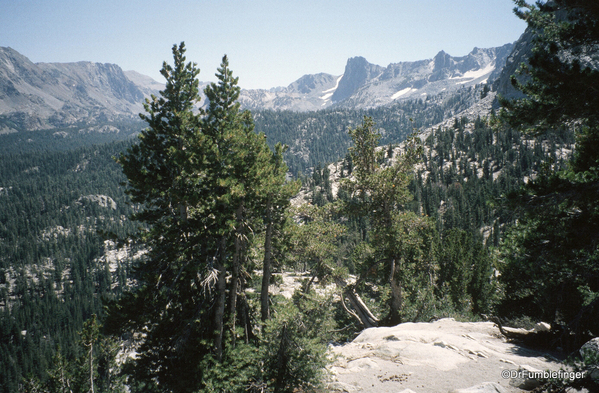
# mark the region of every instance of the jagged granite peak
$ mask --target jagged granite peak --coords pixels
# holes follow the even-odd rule
[[[351,96],[354,92],[369,81],[380,75],[385,69],[385,68],[368,62],[364,57],[353,57],[348,60],[345,69],[343,76],[340,81],[338,86],[331,98],[333,102],[340,102]]]
[[[371,108],[403,100],[424,98],[444,92],[449,93],[464,87],[468,87],[483,83],[490,83],[498,78],[508,56],[513,48],[513,43],[494,48],[474,48],[467,56],[454,57],[442,50],[434,58],[409,62],[392,63],[385,67],[369,63],[364,57],[353,57],[348,60],[343,75],[335,76],[324,74],[306,75],[286,87],[275,88],[268,90],[242,90],[240,98],[242,106],[247,109],[274,109],[300,111],[310,111],[333,107],[356,108]]]
[[[449,92],[483,83],[490,83],[498,76],[505,63],[506,58],[512,50],[513,44],[507,44],[501,47],[485,49],[475,48],[466,56],[454,57],[441,50],[433,59],[410,62],[405,62],[390,64],[380,74],[361,86],[349,96],[335,105],[342,107],[350,107],[371,108],[407,99],[416,99],[436,95],[442,92]]]
[[[440,71],[445,68],[449,68],[452,64],[451,63],[451,56],[444,51],[442,50],[434,57],[433,62],[434,60],[434,65],[433,72],[437,72]]]

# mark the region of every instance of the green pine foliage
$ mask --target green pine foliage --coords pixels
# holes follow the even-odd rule
[[[413,168],[422,152],[420,140],[414,137],[405,142],[403,152],[384,164],[385,149],[377,149],[381,134],[375,129],[372,118],[365,117],[361,126],[349,131],[354,143],[350,150],[353,178],[343,179],[341,185],[349,197],[343,204],[342,209],[346,215],[367,218],[371,227],[367,235],[373,252],[370,257],[360,262],[362,266],[357,267],[361,272],[359,281],[365,281],[367,276],[372,275],[376,284],[389,289],[385,316],[381,322],[386,325],[396,325],[406,319],[406,299],[412,299],[423,304],[428,301],[427,295],[432,292],[436,267],[436,260],[433,249],[434,226],[431,220],[414,214],[406,207],[413,197],[408,188]],[[363,325],[369,325],[360,317]]]
[[[289,383],[311,384],[321,373],[324,348],[321,336],[313,335],[308,347],[296,354],[295,346],[306,339],[307,332],[282,319],[283,311],[270,312],[268,296],[261,295],[261,314],[264,326],[257,326],[255,300],[246,290],[258,262],[251,257],[261,254],[254,249],[263,247],[264,282],[268,288],[272,254],[276,254],[273,237],[284,225],[289,199],[298,189],[298,182],[286,183],[287,168],[282,159],[285,148],[278,143],[272,152],[263,133],[255,133],[252,114],[240,111],[237,100],[240,90],[224,56],[217,73],[218,82],[210,84],[205,90],[208,103],[206,111],[194,111],[198,98],[198,70],[193,63],[186,63],[184,43],[173,47],[174,66],[164,64],[162,72],[167,81],[166,89],[146,104],[147,114],[142,116],[149,126],[140,136],[140,141],[118,158],[128,181],[128,193],[134,203],[142,205],[133,218],[147,225],[139,238],[148,251],[136,267],[134,274],[137,285],[112,305],[107,323],[109,332],[122,336],[129,334],[139,337],[137,358],[131,361],[127,372],[134,391],[194,392],[200,390],[245,391],[258,382],[275,391],[290,391]],[[264,376],[273,365],[266,365],[267,348],[276,333],[267,326],[277,320],[283,325],[282,352],[288,365],[274,374]],[[294,311],[285,311],[292,318],[301,318],[300,301]],[[305,374],[309,369],[319,370],[311,374]]]
[[[264,324],[258,342],[253,344],[239,343],[234,349],[228,345],[224,357],[227,362],[219,362],[209,358],[205,361],[206,372],[203,381],[204,387],[202,391],[217,392],[256,392],[289,393],[299,391],[313,391],[321,387],[326,378],[325,367],[329,362],[326,343],[333,340],[333,334],[336,324],[333,319],[334,311],[331,297],[318,295],[314,292],[296,291],[292,299],[277,299],[270,318]]]
[[[507,294],[500,308],[503,314],[513,316],[526,315],[549,322],[564,333],[553,344],[571,348],[581,345],[588,336],[598,336],[599,329],[599,271],[597,263],[599,218],[597,202],[599,157],[597,148],[599,135],[598,98],[596,91],[599,84],[599,70],[588,60],[597,55],[599,11],[596,3],[572,0],[532,4],[515,0],[517,15],[526,20],[534,36],[534,50],[527,63],[522,65],[520,75],[513,77],[513,84],[525,94],[524,98],[511,101],[503,100],[501,117],[504,122],[529,134],[546,134],[567,130],[575,135],[576,148],[566,167],[556,167],[552,160],[545,160],[544,169],[536,180],[512,195],[509,201],[519,220],[509,231],[502,246],[503,267],[500,275]]]

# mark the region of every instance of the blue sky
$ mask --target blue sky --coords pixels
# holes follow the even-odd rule
[[[512,12],[513,0],[391,0],[347,1],[329,0],[310,1],[290,0],[170,0],[0,0],[0,46],[9,46],[36,62],[62,62],[89,61],[118,64],[125,70],[134,70],[160,80],[159,70],[164,60],[172,61],[171,49],[173,44],[186,41],[187,59],[196,62],[201,70],[199,79],[211,81],[224,53],[228,54],[231,67],[243,88],[267,88],[287,85],[305,74],[324,72],[336,75],[342,75],[348,57],[362,56],[372,63],[385,66],[391,63],[429,59],[442,49],[453,56],[464,56],[475,47],[484,48],[498,46],[517,40],[526,27]]]

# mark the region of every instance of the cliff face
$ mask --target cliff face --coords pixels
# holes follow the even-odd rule
[[[506,98],[513,99],[522,98],[523,94],[512,86],[511,81],[511,76],[515,74],[522,63],[526,63],[528,58],[532,54],[533,44],[532,40],[534,36],[533,32],[529,29],[527,29],[514,45],[513,51],[509,55],[506,60],[506,63],[494,84],[497,93]],[[521,76],[520,79],[523,81]]]
[[[355,57],[349,59],[346,65],[344,73],[335,92],[331,98],[333,102],[339,102],[348,98],[360,88],[381,74],[385,69],[385,68],[369,63],[362,57]]]

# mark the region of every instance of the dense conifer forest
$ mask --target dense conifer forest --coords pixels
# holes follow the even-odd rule
[[[347,131],[361,123],[364,116],[373,117],[382,136],[381,144],[400,143],[416,130],[421,130],[429,126],[436,124],[461,112],[472,105],[488,92],[488,86],[482,85],[470,88],[464,88],[453,94],[442,94],[424,99],[406,101],[392,105],[365,110],[335,109],[303,113],[287,111],[257,111],[253,114],[257,131],[266,133],[270,145],[279,142],[290,146],[285,157],[291,173],[295,176],[312,171],[315,166],[336,161],[344,156],[351,143],[351,139]]]
[[[129,141],[84,147],[70,150],[3,154],[0,159],[0,178],[2,182],[0,200],[0,297],[2,343],[0,347],[2,354],[1,375],[3,391],[16,391],[24,375],[44,375],[58,347],[62,348],[64,358],[70,359],[78,357],[80,349],[76,346],[83,323],[93,314],[102,315],[102,299],[116,296],[123,291],[131,267],[127,261],[112,266],[102,257],[108,245],[101,233],[112,233],[122,236],[135,227],[127,218],[133,212],[120,184],[126,179],[112,158],[128,146]]]
[[[125,141],[64,150],[53,149],[43,152],[22,152],[2,155],[0,170],[2,189],[0,197],[1,253],[0,265],[2,356],[2,384],[4,391],[14,391],[27,375],[45,379],[59,348],[62,357],[71,361],[82,356],[79,334],[85,321],[93,315],[104,316],[103,301],[121,295],[131,274],[132,262],[127,257],[112,266],[103,257],[112,247],[106,241],[110,234],[123,238],[137,227],[128,218],[133,211],[124,191],[125,177],[113,158],[128,148],[131,142]],[[524,138],[516,130],[498,134],[482,119],[471,122],[457,118],[453,127],[433,130],[424,140],[421,162],[408,187],[414,198],[406,207],[418,214],[430,217],[438,234],[437,257],[441,267],[436,284],[438,299],[451,299],[451,306],[437,304],[416,320],[449,315],[488,312],[496,300],[495,289],[487,280],[494,263],[487,247],[497,247],[504,227],[512,218],[511,211],[501,204],[502,197],[542,170],[542,163],[551,157],[557,163],[566,157],[560,153],[574,142],[569,134],[554,135],[542,141]],[[347,228],[335,248],[332,262],[345,265],[353,275],[360,272],[350,253],[368,227],[367,221],[357,218],[341,224]],[[331,190],[334,179],[328,165],[316,165],[311,174],[301,176],[315,206],[322,206],[336,201]],[[350,156],[340,150],[336,156],[343,157],[337,166],[347,178],[352,168]],[[344,118],[358,117],[364,113],[346,111]],[[105,201],[84,197],[104,195],[111,199]],[[414,303],[413,313],[405,316],[414,319],[418,310]],[[385,148],[386,156],[395,154],[393,149]],[[279,118],[292,114],[278,113]],[[341,191],[338,198],[348,197]]]

